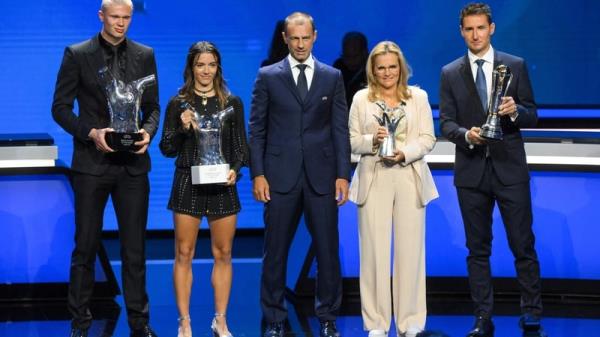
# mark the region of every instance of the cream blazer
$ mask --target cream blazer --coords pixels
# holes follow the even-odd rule
[[[434,147],[436,140],[433,127],[432,111],[428,101],[427,93],[418,87],[408,86],[413,98],[406,101],[405,109],[407,121],[407,132],[405,145],[399,148],[405,155],[405,160],[401,165],[411,167],[414,174],[420,201],[423,207],[439,196],[430,170],[424,158]],[[351,182],[349,199],[358,205],[364,204],[374,177],[376,163],[381,159],[373,150],[373,136],[379,125],[373,115],[381,115],[380,108],[374,103],[368,101],[368,89],[362,89],[355,94],[350,110],[349,123],[351,149],[353,156],[361,155]]]

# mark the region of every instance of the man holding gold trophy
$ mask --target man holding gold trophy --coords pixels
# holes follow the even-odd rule
[[[540,322],[542,310],[540,274],[539,264],[534,244],[535,240],[532,228],[532,213],[529,175],[521,129],[535,127],[537,120],[537,111],[526,65],[523,59],[493,49],[490,41],[495,29],[489,5],[482,3],[473,3],[465,6],[460,13],[460,31],[468,48],[467,54],[444,66],[442,70],[440,89],[440,117],[442,134],[456,145],[454,179],[463,220],[468,250],[467,264],[471,296],[474,302],[475,325],[466,337],[488,337],[494,335],[494,326],[491,319],[493,312],[493,292],[489,259],[491,254],[492,234],[492,216],[495,202],[499,208],[514,258],[517,276],[521,292],[521,316],[519,324],[525,334],[543,335]]]

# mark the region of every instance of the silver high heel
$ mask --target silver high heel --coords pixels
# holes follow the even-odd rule
[[[189,316],[184,316],[180,317],[177,319],[179,324],[178,328],[178,332],[177,337],[192,337],[191,320],[190,316],[188,315]],[[189,330],[185,331],[182,328],[180,322],[186,320],[190,322],[190,325]]]
[[[214,337],[232,337],[234,336],[230,333],[224,334],[220,334],[218,330],[216,318],[217,320],[217,317],[221,317],[225,318],[225,314],[223,313],[215,313],[215,316],[212,321],[211,325],[211,329]]]

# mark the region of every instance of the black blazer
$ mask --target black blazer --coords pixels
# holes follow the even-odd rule
[[[147,151],[141,155],[130,153],[117,153],[105,154],[97,150],[93,142],[87,138],[91,128],[105,128],[109,126],[110,120],[106,95],[98,77],[98,71],[106,65],[104,59],[98,36],[66,48],[57,78],[52,108],[52,114],[55,121],[73,137],[74,148],[71,166],[72,170],[89,174],[102,175],[110,163],[124,165],[130,174],[136,175],[146,173],[150,170],[150,158]],[[129,82],[153,74],[157,75],[156,65],[153,50],[148,47],[127,39],[126,56],[127,61],[125,81]],[[156,84],[145,89],[141,102],[141,127],[149,133],[151,138],[155,135],[158,127],[160,110],[158,96],[158,79]],[[78,104],[78,115],[74,111],[74,103],[76,99]]]
[[[454,182],[457,187],[476,187],[479,183],[483,174],[485,165],[485,146],[478,146],[470,147],[465,140],[465,132],[473,126],[482,126],[485,122],[486,116],[478,96],[467,54],[450,63],[442,68],[440,88],[440,125],[442,134],[449,140],[456,144],[454,172]],[[494,169],[499,179],[503,184],[508,185],[529,181],[529,175],[523,141],[520,128],[533,128],[537,123],[537,109],[535,103],[526,65],[522,58],[495,51],[494,56],[494,68],[501,64],[507,65],[514,75],[505,96],[512,96],[517,104],[519,116],[513,123],[508,115],[501,118],[501,126],[504,134],[503,141],[488,143],[491,158]]]
[[[266,67],[260,68],[254,86],[249,124],[250,164],[252,178],[261,175],[265,175],[272,190],[282,194],[291,190],[305,169],[311,186],[320,194],[334,193],[336,177],[349,180],[350,170],[350,146],[348,126],[348,111],[346,105],[343,80],[340,71],[315,60],[315,67],[311,87],[304,101],[299,97],[287,56],[282,61]]]

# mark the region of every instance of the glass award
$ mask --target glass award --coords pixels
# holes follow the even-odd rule
[[[197,159],[195,165],[191,167],[192,180],[192,184],[222,184],[227,182],[230,166],[226,161],[223,155],[221,136],[223,123],[234,114],[234,108],[230,106],[223,110],[211,115],[200,115],[191,104],[184,102],[182,107],[193,112],[195,121],[192,126],[195,137],[197,153],[196,156]]]
[[[395,108],[391,108],[383,101],[378,101],[374,103],[383,111],[381,117],[373,115],[380,126],[385,127],[388,133],[384,140],[380,145],[379,150],[379,157],[394,157],[395,143],[395,134],[398,124],[405,116],[403,105]]]
[[[117,151],[136,151],[140,148],[133,144],[144,137],[139,132],[140,115],[139,117],[141,99],[145,88],[156,83],[156,78],[154,74],[126,83],[115,78],[108,69],[108,67],[103,67],[98,73],[101,83],[103,83],[108,103],[110,118],[110,128],[114,129],[114,132],[106,133],[106,141],[109,147]]]

